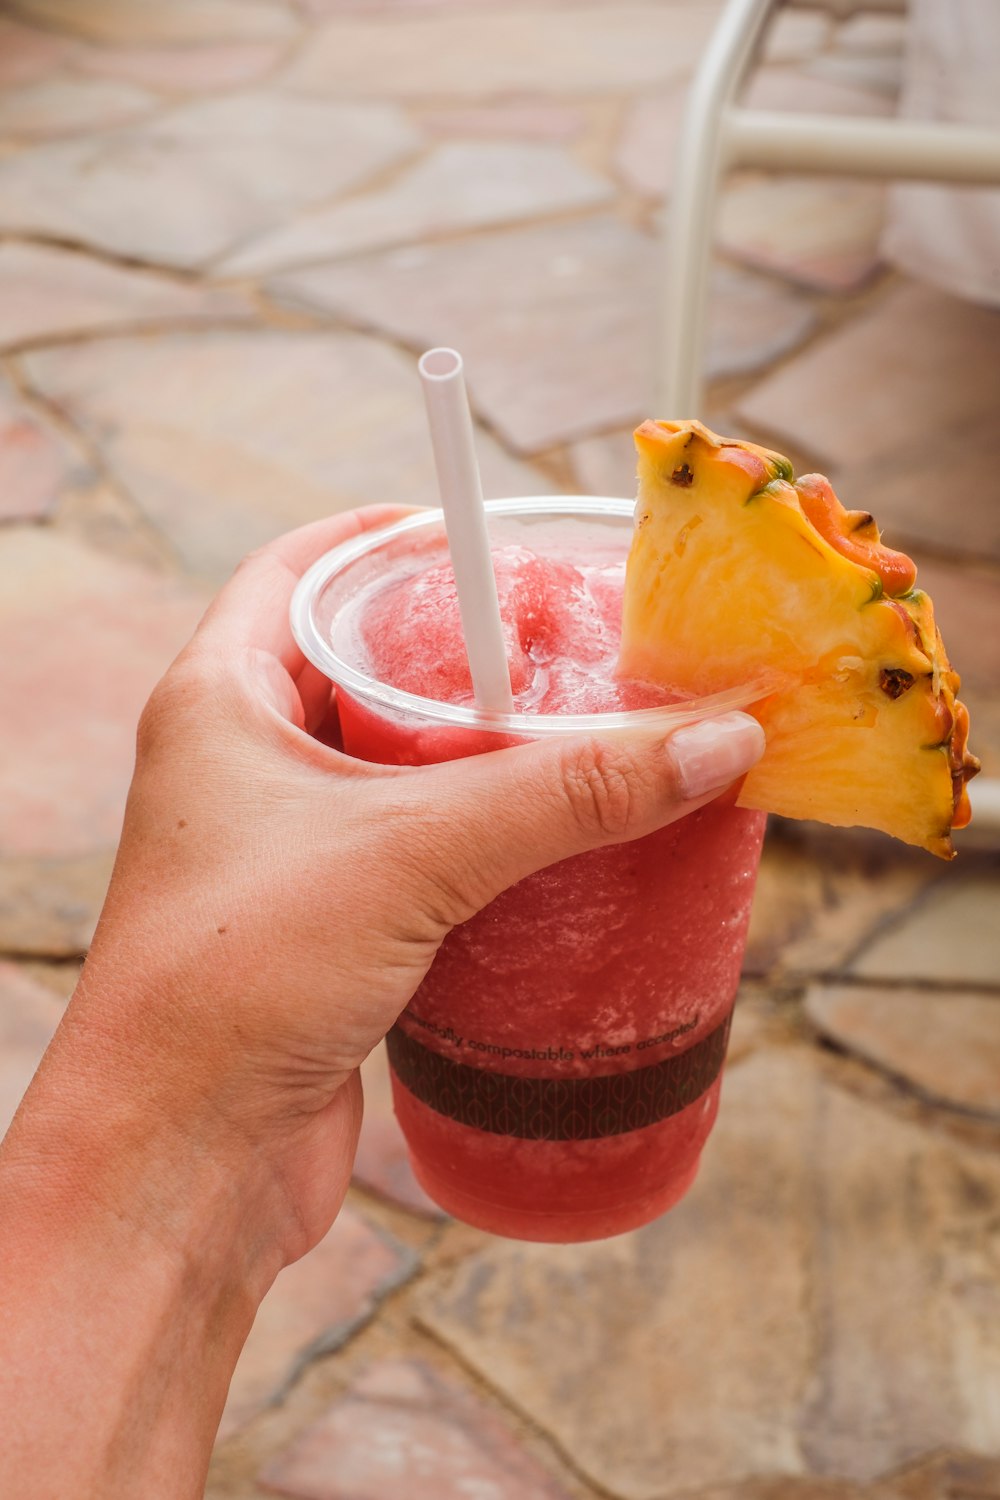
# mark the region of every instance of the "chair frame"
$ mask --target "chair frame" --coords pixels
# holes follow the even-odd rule
[[[658,409],[672,415],[690,415],[701,410],[711,264],[719,186],[724,174],[738,167],[784,172],[984,185],[1000,185],[1000,133],[974,127],[879,118],[861,119],[747,109],[736,102],[772,21],[788,0],[728,0],[690,87],[680,134],[665,250],[665,269],[660,313]],[[864,12],[906,14],[906,0],[813,0],[796,8],[819,9],[840,19]],[[972,790],[977,826],[983,831],[1000,831],[1000,779],[975,782]]]

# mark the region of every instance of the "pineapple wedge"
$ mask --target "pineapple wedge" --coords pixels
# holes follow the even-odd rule
[[[876,828],[947,859],[954,855],[950,833],[970,821],[967,782],[980,767],[967,748],[968,713],[956,698],[960,680],[948,662],[928,596],[915,587],[915,568],[908,558],[883,546],[871,515],[844,510],[827,481],[817,474],[794,480],[790,461],[759,446],[720,438],[698,422],[644,422],[635,434],[639,458],[639,495],[624,600],[620,672],[698,695],[763,680],[768,694],[750,709],[766,730],[768,750],[743,783],[739,804],[789,817]]]

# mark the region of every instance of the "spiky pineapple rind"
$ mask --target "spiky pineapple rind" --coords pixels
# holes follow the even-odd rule
[[[700,423],[645,422],[635,433],[640,459],[639,528],[630,560],[623,633],[622,672],[649,677],[689,691],[709,691],[749,680],[764,667],[785,674],[786,684],[752,710],[772,732],[767,754],[744,783],[741,802],[786,815],[877,827],[951,858],[950,830],[969,821],[966,783],[979,767],[966,748],[968,714],[955,697],[959,681],[948,662],[927,595],[916,587],[912,560],[884,546],[870,513],[845,511],[825,478],[813,475],[796,482],[788,459],[749,443],[721,439]],[[739,543],[755,564],[738,575],[740,596],[753,631],[733,629],[712,660],[698,632],[704,623],[696,595],[690,609],[692,575],[718,576],[739,527]],[[784,778],[772,776],[780,738],[774,729],[783,720],[788,745]],[[794,774],[811,756],[820,768],[816,785],[803,787]],[[805,745],[810,712],[820,732]],[[938,752],[938,762],[923,760],[924,748]],[[797,623],[808,651],[796,638]]]

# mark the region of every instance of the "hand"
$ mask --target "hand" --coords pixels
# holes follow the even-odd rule
[[[240,1173],[251,1166],[281,1187],[271,1225],[283,1262],[301,1255],[328,1229],[346,1191],[362,1111],[358,1067],[412,997],[445,934],[523,876],[574,853],[649,832],[710,799],[758,758],[763,738],[754,720],[739,714],[686,732],[687,774],[701,778],[682,791],[680,760],[686,735],[624,742],[548,741],[428,768],[384,768],[350,759],[310,735],[331,713],[330,685],[301,655],[287,626],[290,595],[300,574],[323,551],[400,513],[377,507],[302,528],[247,558],[207,613],[193,640],[159,684],[141,719],[135,775],[112,886],[72,1019],[118,1041],[118,1079],[130,1076],[151,1109],[167,1110],[193,1140],[215,1143]]]
[[[329,684],[303,660],[288,630],[288,602],[299,575],[325,549],[400,514],[383,506],[295,531],[245,560],[151,697],[139,727],[136,768],[111,887],[81,983],[0,1152],[0,1294],[4,1342],[0,1394],[7,1429],[0,1450],[0,1492],[55,1500],[71,1491],[82,1500],[122,1500],[139,1492],[179,1500],[199,1496],[232,1371],[261,1298],[279,1268],[312,1247],[333,1221],[349,1181],[362,1111],[358,1066],[411,998],[445,934],[521,877],[570,855],[649,832],[709,800],[759,758],[764,738],[755,721],[738,713],[679,731],[670,739],[540,742],[438,766],[390,769],[352,761],[313,734],[335,714]]]

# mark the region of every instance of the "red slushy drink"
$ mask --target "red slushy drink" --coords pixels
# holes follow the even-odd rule
[[[420,1183],[441,1206],[471,1224],[506,1236],[553,1241],[597,1239],[638,1226],[673,1206],[690,1186],[718,1108],[721,1075],[765,819],[724,798],[647,838],[564,861],[521,882],[448,936],[422,985],[388,1039],[396,1109]],[[517,713],[484,715],[474,707],[451,570],[439,523],[413,522],[339,551],[352,554],[332,576],[318,564],[303,586],[311,601],[311,629],[329,642],[325,660],[299,619],[296,631],[308,653],[336,679],[344,749],[359,758],[387,764],[422,764],[489,750],[536,734],[652,722],[662,733],[687,710],[661,688],[618,680],[616,666],[631,509],[626,503],[583,501],[500,502],[491,509],[491,533]],[[544,514],[560,503],[570,514]]]

